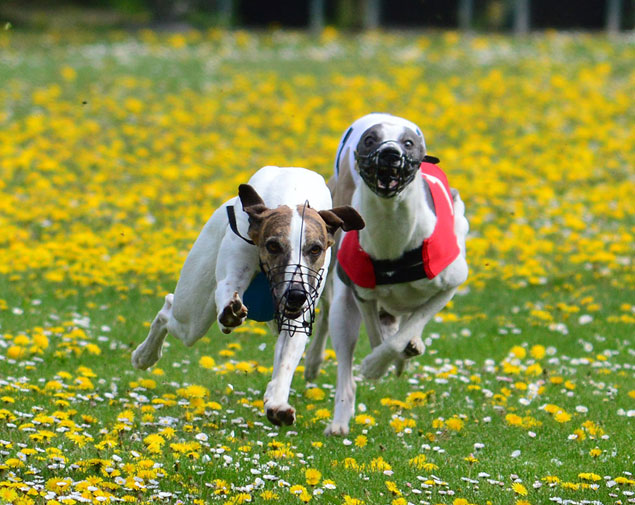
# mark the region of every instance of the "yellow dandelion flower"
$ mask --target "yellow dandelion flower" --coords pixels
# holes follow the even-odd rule
[[[461,419],[457,418],[451,418],[446,421],[445,424],[448,429],[452,430],[457,432],[462,430],[464,426],[464,422]]]
[[[17,345],[12,345],[7,349],[6,356],[10,359],[17,360],[22,358],[26,356],[27,352],[25,348],[21,346]]]
[[[521,426],[522,424],[522,418],[519,416],[515,414],[507,414],[505,417],[506,422],[511,425],[514,426]]]
[[[531,347],[530,352],[531,357],[535,359],[543,359],[546,354],[546,350],[544,346],[542,345],[535,345]]]
[[[324,391],[317,387],[313,387],[315,388],[310,388],[305,391],[305,395],[309,400],[314,401],[320,401],[324,399],[326,395]]]
[[[206,369],[213,369],[216,365],[215,359],[209,356],[202,356],[199,360],[199,365],[202,367]]]
[[[400,496],[402,495],[402,493],[399,489],[394,481],[385,481],[385,484],[389,492],[391,492],[393,495]]]
[[[148,389],[155,389],[157,385],[156,381],[152,379],[141,379],[139,383],[141,387]]]
[[[307,491],[305,487],[301,485],[294,485],[289,488],[289,492],[292,494],[300,496],[302,493],[306,493]]]
[[[305,475],[306,483],[311,486],[315,486],[316,485],[320,482],[322,475],[320,471],[316,469],[312,468],[310,468],[305,470]]]
[[[366,414],[360,414],[355,417],[355,423],[357,424],[364,425],[373,426],[377,423],[374,417]]]
[[[426,455],[424,454],[420,454],[408,460],[410,466],[413,466],[419,469],[422,469],[426,461]]]
[[[518,482],[516,482],[511,485],[513,491],[517,494],[518,494],[522,496],[527,496],[528,492],[526,487],[522,484]]]
[[[525,358],[527,353],[526,349],[520,346],[513,346],[510,351],[510,353],[514,355],[515,357],[519,359],[523,359]]]
[[[564,411],[560,411],[554,415],[554,419],[558,422],[561,423],[565,423],[570,421],[571,419],[571,415]]]

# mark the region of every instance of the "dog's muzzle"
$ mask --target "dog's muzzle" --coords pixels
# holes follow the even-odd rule
[[[420,161],[408,157],[397,143],[393,141],[387,141],[382,143],[373,151],[367,155],[359,155],[356,151],[355,156],[361,177],[371,191],[383,198],[392,198],[401,192],[407,185],[411,183],[419,169]]]
[[[317,271],[300,264],[295,264],[265,270],[265,274],[268,278],[274,303],[274,318],[278,326],[278,331],[287,330],[292,338],[298,330],[308,336],[312,335],[312,329],[315,318],[315,311],[319,295],[319,289],[323,276],[323,269]]]

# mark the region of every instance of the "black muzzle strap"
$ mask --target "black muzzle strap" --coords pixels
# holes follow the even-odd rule
[[[381,144],[372,152],[366,155],[361,155],[355,151],[355,156],[360,176],[370,190],[379,196],[385,198],[392,198],[401,192],[415,177],[421,162],[412,158],[401,152],[383,146],[393,141],[386,141]]]

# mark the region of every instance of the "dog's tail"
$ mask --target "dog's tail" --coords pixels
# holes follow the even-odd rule
[[[465,254],[465,242],[466,236],[469,230],[469,223],[465,215],[465,205],[461,198],[458,190],[454,188],[451,188],[451,192],[453,200],[454,210],[454,221],[455,233],[459,243],[462,253]]]

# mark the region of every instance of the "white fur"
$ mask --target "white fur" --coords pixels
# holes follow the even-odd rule
[[[238,197],[234,197],[217,209],[205,225],[187,257],[174,293],[166,296],[164,305],[152,323],[148,336],[132,354],[132,364],[137,368],[146,369],[156,363],[161,356],[162,346],[168,332],[189,347],[206,334],[213,323],[236,295],[241,298],[259,268],[258,250],[256,246],[248,244],[230,230],[226,213],[226,206],[234,205],[238,230],[246,238],[249,226],[247,216]],[[301,219],[296,207],[309,201],[311,207],[319,211],[331,208],[331,196],[323,178],[314,172],[302,168],[267,166],[257,171],[248,182],[262,198],[268,208],[276,208],[281,205],[286,205],[294,211],[289,238],[294,249],[291,256],[293,263],[298,256],[304,262],[299,252]],[[265,409],[284,413],[288,416],[294,416],[294,412],[288,403],[290,384],[308,339],[302,332],[296,332],[292,339],[285,330],[279,334],[275,350],[273,375],[265,394]],[[330,247],[325,253],[325,265],[329,265],[331,252]],[[234,328],[226,328],[218,321],[222,330],[228,332]],[[324,288],[325,282],[321,283],[319,294]]]
[[[332,276],[333,292],[329,316],[329,329],[338,360],[338,375],[333,419],[324,433],[342,435],[349,433],[349,423],[355,409],[355,385],[352,373],[353,350],[363,321],[373,350],[362,362],[362,373],[367,378],[380,378],[394,362],[400,374],[407,359],[425,351],[421,336],[424,327],[452,298],[458,286],[466,280],[468,269],[465,257],[465,240],[469,225],[464,216],[464,206],[457,192],[453,190],[455,230],[461,254],[443,271],[433,279],[426,278],[402,284],[384,285],[371,289],[357,287],[353,289],[345,285],[337,275]],[[365,220],[367,226],[359,232],[360,244],[374,259],[397,259],[406,251],[419,247],[435,228],[436,220],[431,195],[419,176],[395,197],[388,199],[379,198],[361,180],[352,154],[363,131],[382,121],[385,138],[398,138],[403,128],[411,127],[405,120],[383,115],[368,115],[353,124],[361,126],[340,149],[345,157],[339,164],[348,162],[356,185],[351,204]],[[382,310],[395,316],[395,322],[382,322],[379,316]],[[307,356],[307,362],[319,361],[315,356]]]

